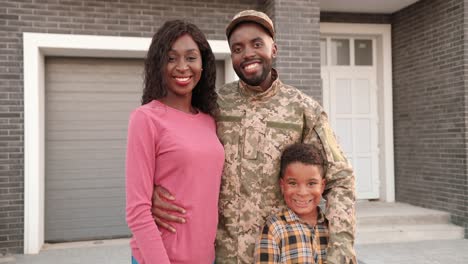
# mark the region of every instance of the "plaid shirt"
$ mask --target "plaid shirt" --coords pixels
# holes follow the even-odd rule
[[[255,251],[255,263],[270,263],[319,264],[326,264],[326,250],[328,243],[328,222],[318,206],[317,226],[311,226],[305,223],[289,208],[278,214],[269,217],[266,222],[262,230],[259,241],[257,240]]]

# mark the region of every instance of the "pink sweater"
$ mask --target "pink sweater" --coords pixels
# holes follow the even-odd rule
[[[216,135],[216,126],[212,117],[201,112],[194,115],[173,109],[155,100],[138,108],[132,113],[129,121],[127,155],[126,160],[126,196],[127,200],[126,213],[127,223],[133,235],[131,242],[132,254],[140,264],[192,263],[201,264],[212,264],[214,259],[214,247],[218,218],[218,199],[222,169],[224,161],[224,150]],[[151,201],[154,184],[161,185],[170,191],[176,198],[175,203],[186,209],[186,224],[173,224],[178,232],[174,234],[156,225],[151,214]]]

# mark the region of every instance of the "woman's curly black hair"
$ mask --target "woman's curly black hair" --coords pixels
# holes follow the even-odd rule
[[[168,61],[168,54],[174,42],[181,36],[186,34],[190,35],[199,48],[202,59],[202,71],[200,80],[192,91],[192,106],[205,113],[215,116],[218,112],[217,95],[215,90],[216,72],[215,58],[210,46],[205,36],[197,26],[191,23],[180,20],[172,20],[164,23],[162,27],[154,35],[145,60],[144,79],[144,86],[142,98],[142,104],[145,104],[153,100],[162,98],[167,95],[167,82],[165,79],[165,72]]]

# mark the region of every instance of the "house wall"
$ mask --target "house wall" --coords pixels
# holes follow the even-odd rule
[[[381,24],[391,24],[391,15],[387,14],[376,14],[354,13],[328,12],[321,12],[320,15],[320,22],[348,23],[358,23]]]
[[[464,138],[465,146],[468,145],[468,127],[467,129],[468,123],[468,93],[465,88],[468,87],[468,25],[468,8],[468,0],[464,0],[463,5],[464,3],[464,21],[463,25],[465,25],[463,29],[464,43],[463,59],[464,71],[464,77],[465,75],[464,82],[465,91],[464,98],[465,115]],[[464,181],[465,190],[464,194],[465,198],[465,205],[468,203],[468,164],[465,167],[465,177]],[[465,238],[468,238],[468,208],[465,206],[464,215]],[[465,157],[468,157],[468,146],[465,149]],[[468,163],[465,159],[465,164]]]
[[[284,82],[300,89],[321,103],[322,95],[320,71],[320,44],[319,40],[320,36],[319,27],[320,9],[318,0],[269,0],[264,3],[265,11],[273,18],[277,32],[276,39],[279,48],[278,55],[275,66],[279,69],[280,78]]]
[[[235,13],[244,9],[253,9],[262,10],[272,15],[277,28],[277,36],[280,58],[277,63],[281,79],[286,83],[294,85],[321,100],[319,56],[318,0],[261,0],[257,1],[239,0],[209,0],[201,1],[179,0],[162,0],[156,1],[132,0],[115,3],[111,1],[99,0],[49,0],[27,1],[5,0],[0,7],[0,209],[0,255],[19,253],[23,253],[24,199],[24,167],[23,136],[24,132],[23,117],[23,63],[22,32],[30,32],[118,36],[151,37],[165,20],[182,18],[195,23],[202,29],[210,40],[225,40],[225,27]],[[309,27],[303,27],[305,22]]]
[[[416,205],[450,212],[454,223],[466,227],[468,222],[467,169],[467,109],[466,92],[467,82],[466,64],[467,49],[466,40],[467,22],[466,0],[422,0],[392,15],[394,124],[396,192],[396,200]]]

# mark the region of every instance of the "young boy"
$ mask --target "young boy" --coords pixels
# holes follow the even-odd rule
[[[326,263],[326,249],[328,242],[328,223],[320,209],[319,205],[326,183],[324,178],[325,172],[324,160],[319,150],[308,144],[294,144],[287,147],[283,152],[281,159],[280,178],[279,183],[287,208],[281,212],[268,218],[257,241],[255,251],[255,263],[296,263],[321,264]]]

